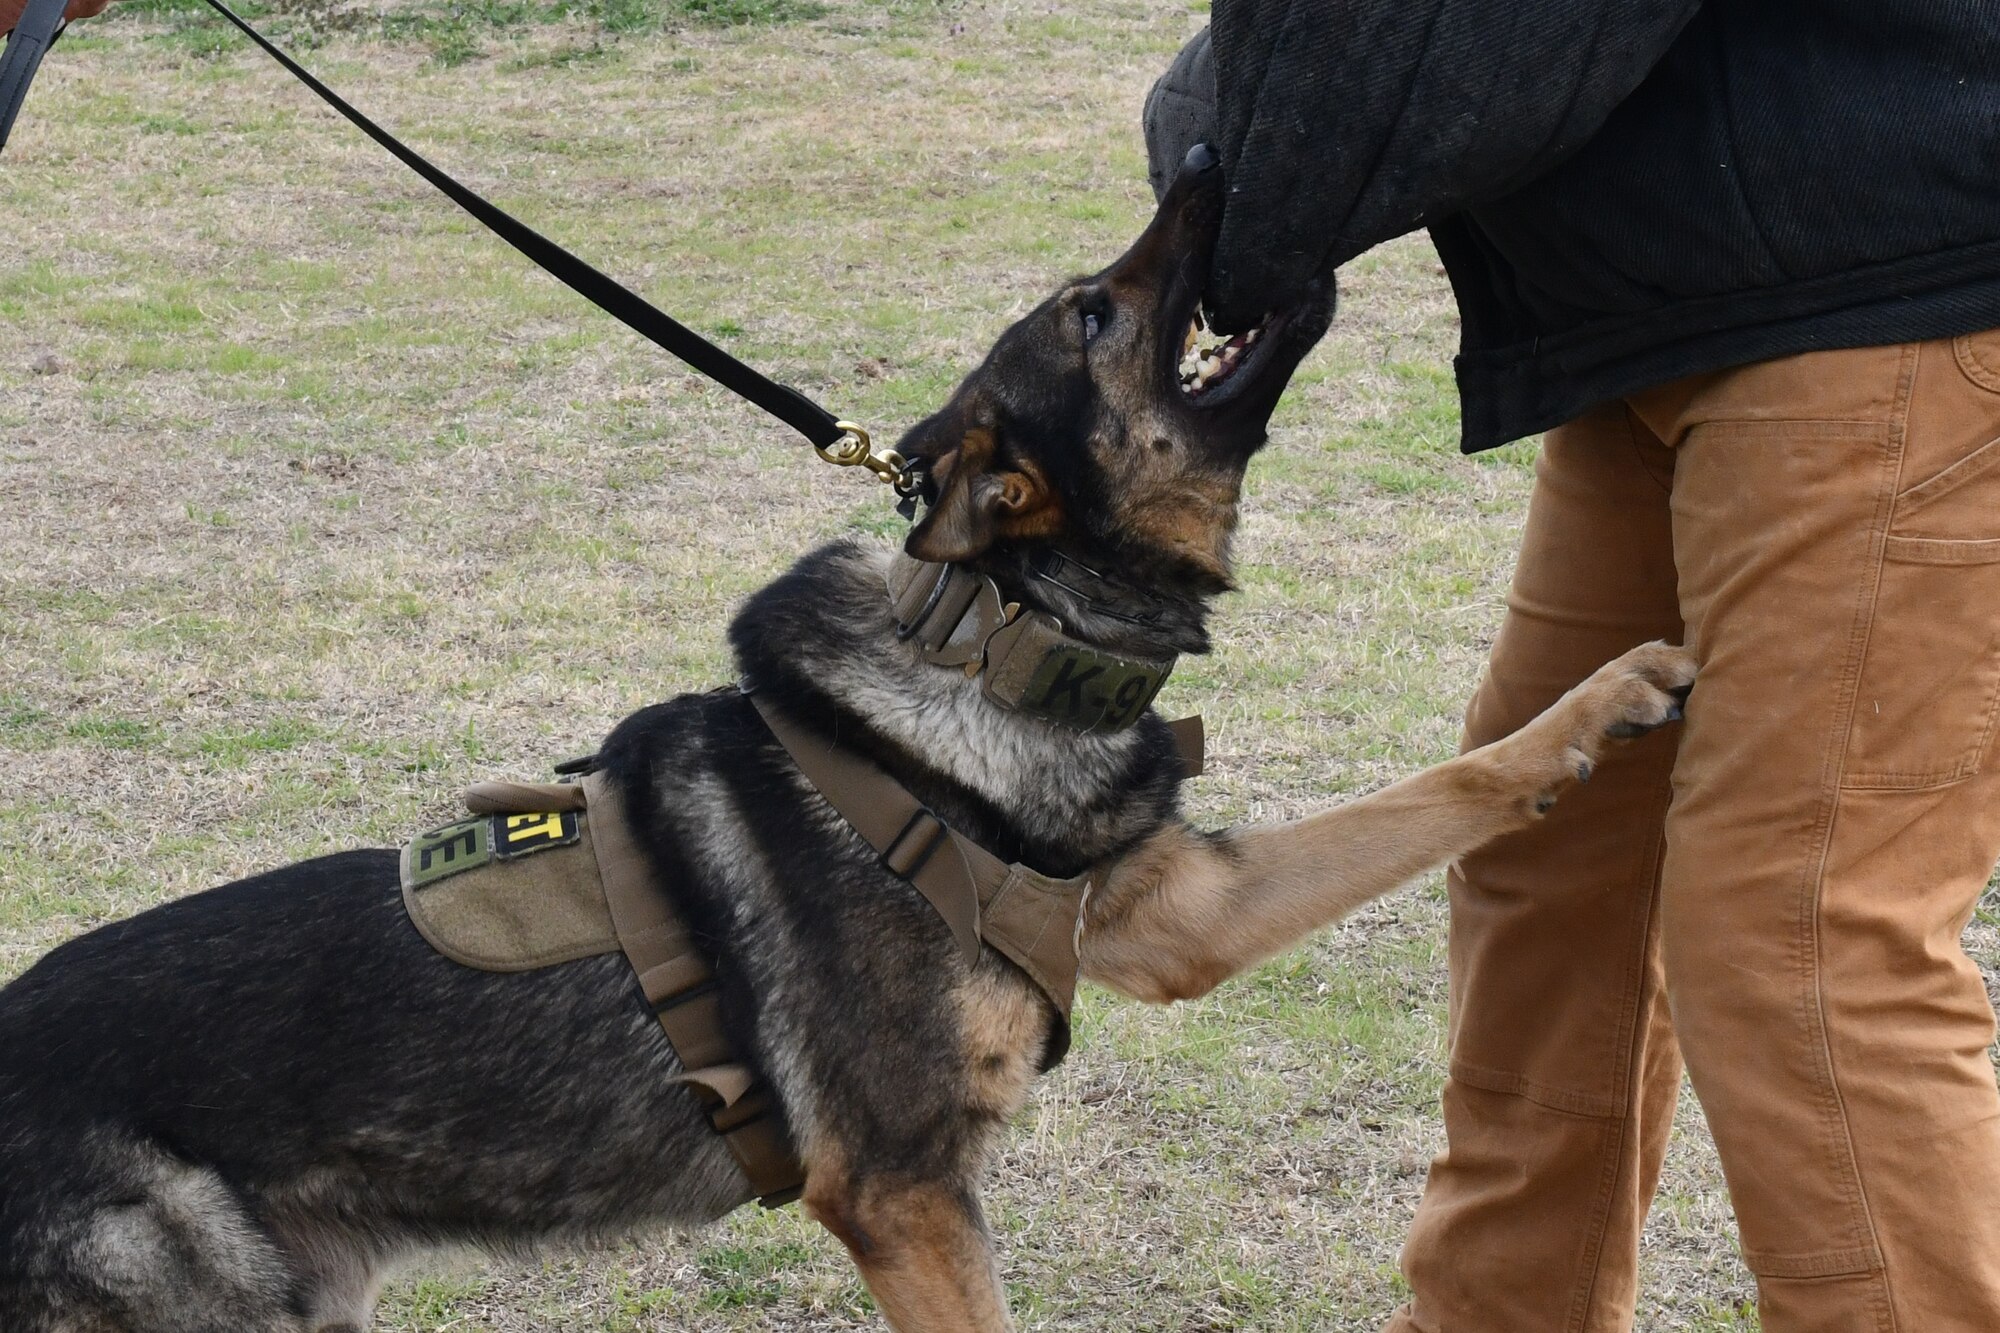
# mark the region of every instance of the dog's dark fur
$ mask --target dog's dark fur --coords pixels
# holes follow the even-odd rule
[[[327,856],[165,905],[63,945],[0,993],[0,1327],[11,1333],[289,1333],[366,1327],[384,1270],[402,1255],[437,1243],[519,1248],[706,1222],[748,1199],[746,1182],[700,1114],[623,958],[605,957],[509,976],[467,970],[432,952],[406,920],[391,852]],[[988,1152],[1045,1058],[1056,1015],[1027,978],[991,949],[968,965],[938,917],[806,785],[740,693],[728,689],[650,707],[619,724],[602,749],[645,848],[714,959],[734,1040],[775,1088],[809,1173],[806,1206],[849,1247],[892,1324],[903,1330],[1003,1329],[1007,1321],[975,1190]],[[1084,735],[997,709],[962,672],[928,665],[896,637],[882,580],[888,553],[844,543],[816,552],[750,600],[730,630],[740,667],[793,716],[874,757],[951,824],[1000,854],[1062,877],[1099,867],[1084,934],[1084,974],[1147,1000],[1196,993],[1423,869],[1522,823],[1588,764],[1608,729],[1669,719],[1688,668],[1670,649],[1613,664],[1522,735],[1300,825],[1198,835],[1178,817],[1179,759],[1157,717],[1115,735]],[[1085,638],[1128,655],[1201,650],[1208,599],[1228,585],[1227,545],[1242,474],[1285,379],[1326,326],[1331,297],[1317,291],[1279,319],[1229,395],[1197,408],[1181,398],[1173,369],[1216,222],[1214,174],[1188,172],[1136,248],[1103,274],[1072,284],[1004,335],[984,365],[903,447],[933,465],[931,508],[908,544],[925,558],[969,561]],[[1085,601],[1032,576],[1026,553],[1050,545],[1116,578]]]

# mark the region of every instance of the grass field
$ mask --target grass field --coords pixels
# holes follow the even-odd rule
[[[276,862],[402,836],[447,817],[455,790],[483,776],[539,777],[642,703],[728,679],[720,631],[735,600],[820,538],[900,530],[882,489],[818,464],[789,436],[542,278],[184,0],[133,0],[56,48],[0,172],[0,750],[0,978],[90,925]],[[890,436],[935,404],[999,328],[1053,282],[1114,255],[1149,211],[1136,115],[1144,90],[1203,7],[1118,0],[932,6],[907,0],[421,0],[387,12],[313,0],[272,18],[332,84],[485,192],[778,376]],[[1199,1002],[1160,1012],[1084,995],[1076,1051],[1017,1125],[990,1195],[1015,1305],[1028,1329],[1371,1330],[1400,1294],[1394,1259],[1440,1133],[1443,910],[1429,882]],[[1208,715],[1214,759],[1192,799],[1213,822],[1292,816],[1446,756],[1500,607],[1533,449],[1460,459],[1448,367],[1455,321],[1433,254],[1411,239],[1350,266],[1338,327],[1300,373],[1251,478],[1237,595],[1218,622],[1218,652],[1177,674],[1161,706]],[[715,1232],[531,1265],[463,1261],[397,1283],[381,1325],[410,1331],[868,1328],[870,1307],[837,1246],[795,1211],[740,1214]],[[1754,1328],[1718,1173],[1690,1101],[1646,1239],[1645,1330]],[[2000,962],[1992,915],[1973,927],[1982,960]]]

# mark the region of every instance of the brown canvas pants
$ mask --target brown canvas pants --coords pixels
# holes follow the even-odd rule
[[[2000,850],[2000,332],[1916,345],[1815,353],[1683,381],[1593,412],[1547,437],[1506,619],[1467,718],[1468,745],[1509,734],[1608,658],[1653,637],[1688,642],[1702,663],[1685,722],[1621,751],[1538,827],[1466,860],[1451,878],[1451,1012],[1446,1151],[1436,1160],[1403,1258],[1414,1301],[1389,1324],[1394,1333],[1594,1333],[1632,1327],[1639,1230],[1658,1177],[1684,1058],[1720,1152],[1767,1333],[2000,1333],[2000,1095],[1988,1054],[1994,1012],[1959,938]]]

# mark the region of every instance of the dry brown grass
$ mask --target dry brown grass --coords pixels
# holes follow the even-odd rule
[[[540,773],[646,701],[727,678],[719,631],[732,602],[817,538],[897,527],[880,492],[810,461],[790,438],[553,287],[239,46],[211,58],[159,16],[130,15],[78,30],[51,59],[0,173],[0,218],[15,249],[0,265],[0,752],[0,976],[91,924],[287,858],[397,838],[442,816],[469,779]],[[1135,114],[1146,84],[1199,18],[1192,8],[1114,0],[935,8],[847,1],[805,24],[608,38],[580,20],[486,33],[444,65],[418,44],[338,34],[311,60],[334,84],[521,214],[837,409],[892,432],[925,410],[1034,293],[1116,252],[1147,211]],[[1018,1127],[991,1192],[1018,1312],[1027,1328],[1369,1330],[1399,1297],[1394,1256],[1439,1134],[1442,909],[1434,884],[1403,895],[1203,1002],[1161,1012],[1085,997],[1076,1051]],[[1208,713],[1216,759],[1195,800],[1215,820],[1292,815],[1446,755],[1499,605],[1527,487],[1525,448],[1468,462],[1453,453],[1450,300],[1427,247],[1408,240],[1351,267],[1339,327],[1304,370],[1252,479],[1240,595],[1220,620],[1217,655],[1176,678],[1162,706]],[[740,1215],[715,1233],[530,1267],[468,1262],[399,1284],[383,1322],[402,1329],[821,1329],[871,1326],[845,1260],[795,1212]],[[1690,1106],[1646,1240],[1647,1330],[1750,1328],[1720,1181]],[[1990,918],[1973,940],[1989,964],[2000,954]]]

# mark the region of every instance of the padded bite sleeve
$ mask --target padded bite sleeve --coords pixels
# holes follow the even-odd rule
[[[1225,327],[1242,327],[1286,303],[1302,283],[1381,242],[1510,191],[1544,173],[1582,145],[1659,61],[1701,0],[1256,0],[1213,0],[1209,59],[1191,43],[1148,103],[1159,107],[1162,140],[1182,130],[1197,101],[1203,66],[1211,66],[1215,100],[1214,140],[1227,175],[1228,200],[1210,282],[1211,308]]]

